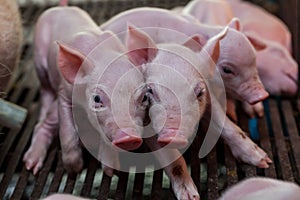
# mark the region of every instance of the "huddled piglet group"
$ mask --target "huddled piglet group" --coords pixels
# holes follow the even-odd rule
[[[212,131],[207,133],[206,139],[211,142],[211,149],[220,136],[227,143],[236,159],[261,168],[267,168],[272,162],[266,153],[249,138],[246,133],[226,116],[226,112],[235,120],[234,105],[230,103],[236,100],[242,101],[250,114],[262,112],[261,101],[267,98],[269,94],[294,94],[297,89],[297,64],[291,57],[290,36],[285,26],[276,19],[258,9],[252,11],[262,12],[274,27],[280,29],[283,36],[261,36],[259,21],[247,21],[248,17],[238,6],[253,6],[237,0],[224,1],[194,0],[184,8],[178,8],[173,11],[157,8],[137,8],[122,12],[98,27],[86,12],[76,7],[61,6],[48,9],[39,18],[36,25],[34,40],[34,61],[41,84],[41,110],[38,123],[34,130],[31,145],[24,156],[26,168],[36,174],[42,168],[49,146],[58,133],[61,146],[63,164],[68,172],[81,172],[83,165],[81,146],[89,147],[85,141],[81,141],[83,136],[95,132],[101,145],[97,157],[104,164],[104,172],[111,177],[115,169],[122,169],[119,159],[119,151],[129,151],[138,149],[144,141],[152,151],[157,151],[156,157],[170,179],[174,193],[178,199],[200,199],[200,196],[188,172],[187,166],[179,151],[191,144],[200,120],[215,122]],[[242,185],[244,193],[250,193],[253,183]],[[150,130],[143,127],[147,116],[151,117]],[[79,131],[83,125],[78,124],[78,114],[80,123],[87,121],[86,132]],[[269,191],[268,181],[252,179],[266,186],[264,190]],[[63,195],[48,197],[56,199],[67,199],[72,197]],[[233,188],[220,199],[225,199],[237,190]],[[275,185],[287,184],[274,181]],[[288,194],[300,191],[296,188]],[[226,110],[226,95],[229,102]],[[282,82],[276,82],[280,75]],[[66,5],[65,0],[59,4]]]

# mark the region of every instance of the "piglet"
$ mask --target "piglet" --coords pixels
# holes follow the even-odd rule
[[[42,200],[89,200],[86,198],[78,197],[73,195],[67,194],[60,194],[56,193],[58,194],[54,194],[47,196],[49,197],[47,197]]]
[[[145,141],[151,149],[161,165],[170,179],[174,193],[178,199],[196,200],[200,198],[197,189],[190,176],[185,162],[183,158],[176,148],[182,148],[187,146],[188,140],[195,133],[199,121],[205,111],[207,100],[208,91],[201,72],[202,70],[215,71],[215,66],[214,62],[219,58],[213,54],[218,54],[220,40],[226,35],[228,28],[209,40],[203,48],[203,51],[197,53],[192,50],[194,39],[189,37],[183,44],[169,43],[162,43],[156,44],[147,33],[152,31],[156,31],[158,28],[139,29],[130,24],[128,30],[128,34],[126,40],[127,46],[130,53],[129,58],[137,66],[142,65],[146,83],[149,88],[148,96],[151,104],[149,112],[154,132],[158,134],[157,138],[151,137],[151,132],[145,132]],[[173,31],[167,30],[159,30],[171,36]],[[160,148],[166,144],[169,148]],[[211,56],[216,60],[210,61]]]
[[[0,23],[1,34],[0,41],[0,98],[2,95],[4,96],[12,82],[12,76],[18,64],[22,38],[22,28],[20,16],[18,8],[16,1],[8,0],[0,0],[0,14],[1,12]]]
[[[291,35],[288,28],[280,19],[269,13],[262,8],[248,2],[233,0],[226,0],[230,5],[234,14],[234,16],[239,17],[243,25],[243,32],[250,37],[263,40],[266,44],[267,48],[257,54],[257,64],[262,81],[268,91],[274,95],[295,95],[297,91],[298,73],[298,65],[292,57],[291,54]]]
[[[298,200],[300,196],[300,187],[294,183],[268,178],[261,178],[258,177],[254,178],[250,178],[243,181],[235,185],[227,190],[222,196],[219,200],[251,200],[255,199],[260,200],[265,200],[269,199],[276,200],[287,200],[285,199],[294,200]]]
[[[68,172],[79,172],[83,165],[81,149],[79,142],[79,134],[82,138],[89,133],[75,132],[83,127],[86,119],[91,123],[96,135],[101,134],[103,140],[107,140],[120,149],[129,150],[138,148],[142,142],[141,136],[143,120],[147,102],[144,96],[146,89],[144,85],[144,79],[139,69],[132,64],[125,53],[125,48],[116,36],[108,31],[102,32],[86,12],[76,7],[55,7],[44,12],[39,18],[35,30],[34,45],[34,57],[37,73],[41,82],[41,110],[38,123],[35,128],[32,139],[31,145],[23,158],[27,169],[32,169],[35,175],[42,166],[49,147],[58,130],[61,146],[63,163]],[[131,74],[131,78],[122,78],[124,74]],[[73,114],[78,123],[74,123]],[[111,169],[108,174],[112,175]]]
[[[193,50],[198,51],[211,39],[218,36],[222,29],[221,27],[213,27],[199,24],[177,14],[167,10],[155,8],[137,8],[119,14],[100,26],[105,30],[111,30],[117,33],[121,33],[125,31],[128,23],[132,23],[139,27],[143,27],[143,31],[147,32],[148,37],[142,37],[147,48],[153,48],[155,43],[167,43],[188,44]],[[211,51],[217,66],[211,69],[210,65],[203,65],[202,73],[219,71],[222,78],[225,86],[226,91],[241,100],[248,100],[251,104],[268,97],[259,79],[255,64],[255,53],[253,48],[245,36],[239,31],[240,25],[239,20],[233,19],[229,24],[229,28],[216,47],[219,50]],[[187,143],[187,139],[193,134],[190,132],[194,127],[188,122],[186,128],[183,124],[186,139],[181,140],[177,136],[177,146],[173,136],[177,131],[169,127],[177,127],[181,120],[180,114],[177,114],[181,108],[175,100],[170,92],[163,88],[158,84],[151,84],[151,82],[158,83],[171,78],[170,73],[161,69],[149,68],[145,75],[147,80],[153,93],[152,99],[150,103],[153,108],[150,112],[154,121],[153,126],[156,133],[159,133],[158,142],[168,144],[172,139],[173,146],[182,147]],[[213,93],[209,94],[215,96],[212,100],[211,107],[215,107],[216,113],[215,117],[216,127],[215,133],[220,134],[229,145],[236,158],[259,167],[266,168],[271,161],[263,150],[258,147],[250,140],[242,130],[228,119],[224,119],[224,109],[225,105],[222,103],[223,97],[217,95],[217,90],[223,90],[217,79],[213,80],[208,76],[204,76],[204,79],[211,80],[216,87]],[[178,67],[173,60],[182,59],[181,58],[164,60],[166,66],[168,61],[175,69],[180,71],[185,78],[194,77],[195,73],[188,68]],[[182,96],[184,104],[181,107],[189,107],[190,95]],[[265,48],[254,40],[251,42],[258,49]],[[200,48],[195,47],[190,41],[186,41],[188,35]],[[211,141],[217,141],[219,135],[211,134]],[[175,84],[168,81],[165,86],[174,88]],[[186,92],[178,82],[177,84],[180,91],[184,94]],[[125,40],[124,34],[117,34],[124,42]],[[166,132],[160,131],[164,124]],[[209,151],[209,149],[203,154],[206,155]],[[209,125],[210,118],[206,121]],[[186,55],[181,53],[176,53],[179,55]],[[195,120],[192,116],[191,114],[191,120]],[[203,60],[202,56],[199,60]],[[167,119],[166,123],[163,119]],[[183,35],[186,37],[179,37]]]
[[[259,75],[268,92],[269,92],[273,95],[294,95],[297,91],[298,65],[292,57],[290,53],[291,51],[291,35],[285,24],[279,19],[263,10],[263,9],[251,4],[251,3],[238,0],[194,0],[189,3],[180,12],[186,15],[191,15],[198,19],[202,23],[213,25],[225,25],[234,17],[238,17],[241,21],[242,27],[242,32],[247,36],[249,40],[254,40],[259,42],[265,44],[266,48],[256,53],[256,63]],[[257,105],[251,106],[245,102],[243,105],[250,118],[256,115],[261,116],[263,115],[262,103],[258,103]],[[237,116],[232,115],[234,119]],[[177,12],[180,10],[178,7]]]

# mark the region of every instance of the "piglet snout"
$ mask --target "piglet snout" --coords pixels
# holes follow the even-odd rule
[[[268,98],[269,94],[265,89],[263,85],[259,82],[260,83],[254,83],[254,84],[250,82],[251,83],[247,82],[243,84],[242,84],[240,88],[241,93],[243,93],[248,94],[243,96],[242,95],[242,99],[246,101],[250,104],[253,105],[259,102],[264,100],[264,99]],[[245,90],[247,91],[243,92],[241,92]]]
[[[172,129],[164,129],[166,130],[162,130],[159,134],[157,141],[161,146],[164,146],[169,145],[166,147],[171,148],[175,148],[180,149],[186,147],[188,143],[188,141],[184,135],[184,134],[179,131],[180,130]]]
[[[117,131],[115,136],[113,139],[112,144],[124,150],[131,151],[129,150],[134,150],[140,147],[143,141],[141,137],[137,135],[135,131],[131,130],[120,130],[118,131]]]
[[[266,99],[267,97],[268,99],[269,93],[263,89],[261,90],[256,94],[255,94],[250,98],[249,102],[252,106],[253,105],[257,103]]]

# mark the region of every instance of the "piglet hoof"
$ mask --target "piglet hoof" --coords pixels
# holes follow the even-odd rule
[[[258,117],[263,117],[264,115],[264,108],[262,102],[259,102],[253,105],[248,104],[247,102],[243,102],[243,108],[246,114],[251,118],[253,118],[257,116]]]
[[[67,152],[62,151],[62,159],[64,167],[68,173],[78,173],[82,170],[83,166],[83,162],[81,149],[74,149]]]
[[[264,158],[261,158],[259,162],[257,162],[256,166],[260,168],[269,168],[269,164],[273,163],[271,159],[265,154]]]
[[[264,151],[254,143],[251,139],[244,135],[244,133],[241,133],[243,137],[239,137],[240,141],[236,141],[238,143],[233,143],[229,144],[229,145],[234,156],[236,158],[246,163],[251,164],[260,168],[268,168],[272,161]],[[234,141],[237,138],[235,138],[230,142]]]
[[[182,135],[178,134],[178,132],[176,131],[169,131],[167,132],[159,135],[157,141],[160,145],[161,146],[166,146],[166,144],[168,148],[172,148],[181,149],[186,147],[188,143],[188,140]]]
[[[127,151],[134,150],[140,147],[143,141],[141,137],[131,134],[126,133],[122,131],[118,131],[120,132],[117,132],[115,138],[114,136],[113,142],[112,140],[113,145],[117,146],[117,147]]]
[[[172,187],[173,185],[173,190],[178,200],[200,200],[200,197],[196,187],[191,179],[189,180],[176,179],[174,183],[173,181]]]
[[[32,144],[25,154],[23,158],[24,163],[27,170],[33,170],[33,174],[36,175],[43,166],[43,163],[47,154],[47,148],[43,145],[38,145]]]

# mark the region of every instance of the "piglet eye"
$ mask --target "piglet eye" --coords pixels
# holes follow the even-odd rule
[[[233,74],[232,70],[228,67],[224,66],[222,68],[224,73],[229,74]]]
[[[95,95],[94,98],[94,102],[97,103],[101,103],[101,97],[99,95]]]
[[[200,98],[203,94],[205,90],[206,89],[202,89],[198,92],[197,97],[198,98]]]
[[[103,109],[104,107],[103,102],[100,95],[98,94],[93,94],[90,99],[90,105],[91,109],[95,111],[99,111]]]

